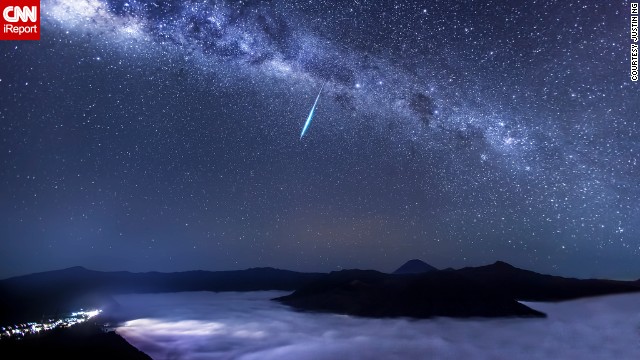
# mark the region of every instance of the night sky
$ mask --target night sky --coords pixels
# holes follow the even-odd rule
[[[439,268],[480,265],[500,260],[535,271],[570,276],[640,278],[640,86],[629,77],[629,1],[456,1],[442,0],[264,1],[42,0],[42,41],[0,41],[0,278],[79,265],[93,269],[138,271],[225,270],[267,266],[304,271],[330,271],[345,268],[367,268],[390,272],[410,258],[419,258]],[[323,84],[313,120],[302,140],[299,133]]]

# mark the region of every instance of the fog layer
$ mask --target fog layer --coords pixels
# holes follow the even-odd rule
[[[640,359],[640,294],[611,296],[558,303],[526,303],[531,307],[549,314],[547,319],[481,319],[461,320],[442,318],[427,320],[393,319],[368,319],[330,314],[303,313],[294,311],[268,299],[285,294],[280,292],[225,293],[194,292],[190,293],[154,294],[120,296],[116,299],[124,306],[116,315],[123,321],[116,331],[133,345],[156,359],[386,359],[618,359]]]

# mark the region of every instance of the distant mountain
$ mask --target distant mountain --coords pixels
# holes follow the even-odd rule
[[[508,316],[531,317],[541,317],[545,315],[516,301],[512,298],[498,291],[494,291],[453,272],[431,272],[415,275],[400,275],[384,274],[376,271],[344,270],[337,272],[333,272],[289,295],[274,299],[297,309],[345,314],[368,317],[403,317],[428,318],[437,316],[458,317],[503,317]]]
[[[329,312],[371,317],[389,317],[404,316],[422,318],[437,316],[463,317],[542,316],[544,315],[521,304],[517,300],[552,301],[573,299],[581,297],[640,291],[640,283],[591,279],[585,280],[546,275],[516,268],[504,262],[497,262],[491,265],[453,270],[432,271],[426,273],[409,275],[384,274],[373,271],[350,270],[330,273],[287,296],[273,299],[301,310]]]
[[[417,274],[429,272],[433,271],[437,271],[438,269],[418,259],[413,259],[408,261],[401,266],[392,273],[395,274]]]
[[[194,271],[170,273],[149,272],[145,273],[117,272],[103,272],[90,270],[80,267],[32,274],[0,280],[0,324],[28,319],[38,319],[45,315],[74,311],[80,308],[118,306],[110,296],[117,294],[195,291],[247,291],[270,290],[294,290],[311,281],[319,278],[321,274],[295,272],[270,268],[257,268],[235,271]]]

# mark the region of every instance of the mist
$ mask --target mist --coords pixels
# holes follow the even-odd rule
[[[129,342],[155,359],[416,359],[420,358],[437,359],[537,359],[550,358],[573,359],[640,359],[640,294],[609,296],[557,303],[525,303],[530,307],[547,313],[547,319],[460,319],[440,318],[424,320],[400,319],[371,319],[340,315],[298,312],[269,299],[286,294],[281,292],[219,293],[204,292],[128,295],[115,298],[123,307],[113,315],[121,320],[116,331]]]

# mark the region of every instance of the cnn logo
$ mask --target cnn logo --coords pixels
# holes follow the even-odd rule
[[[39,0],[0,0],[0,9],[2,16],[0,19],[0,40],[40,40],[40,4]]]
[[[30,21],[31,22],[36,22],[38,17],[38,7],[34,6],[29,7],[27,6],[20,7],[14,6],[7,6],[3,11],[3,18],[8,22],[14,23],[19,21],[24,22]]]

